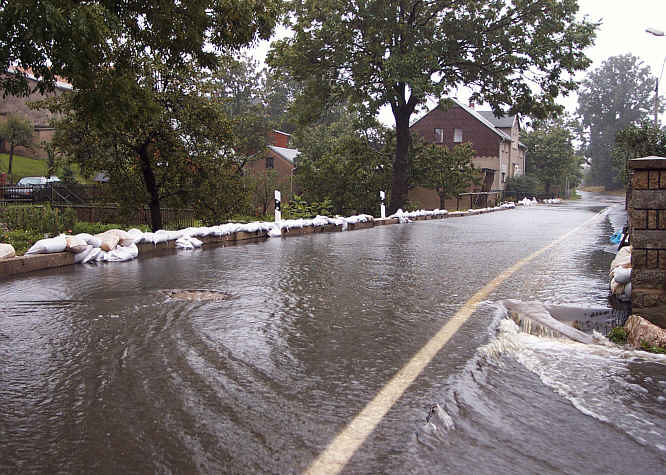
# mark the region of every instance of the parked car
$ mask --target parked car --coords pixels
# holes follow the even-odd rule
[[[56,176],[46,177],[42,176],[40,177],[23,177],[14,185],[6,186],[4,194],[5,198],[18,199],[24,199],[31,198],[36,190],[42,189],[48,184],[54,182],[58,182],[61,180]]]

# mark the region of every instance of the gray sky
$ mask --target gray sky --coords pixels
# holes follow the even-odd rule
[[[587,15],[591,20],[603,22],[598,30],[595,44],[585,52],[592,60],[591,69],[597,68],[608,57],[616,55],[630,53],[640,58],[652,71],[653,75],[659,75],[666,55],[666,37],[656,37],[644,31],[648,26],[666,32],[666,0],[579,0],[580,16]],[[573,112],[576,107],[576,98],[575,94],[566,98],[561,98],[560,103],[564,105],[568,111]],[[389,108],[384,108],[379,115],[379,120],[388,125],[395,125]],[[263,42],[254,50],[254,56],[261,61],[265,56],[268,46],[267,42]],[[459,99],[466,101],[470,94],[468,90],[462,89],[458,91]],[[662,76],[660,96],[666,95],[666,76]],[[286,32],[278,29],[278,36],[284,36]],[[582,73],[577,78],[582,79],[586,73]],[[478,109],[485,109],[482,105]]]

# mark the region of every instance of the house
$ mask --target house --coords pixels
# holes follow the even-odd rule
[[[293,174],[295,167],[295,161],[299,153],[298,149],[289,148],[291,135],[277,130],[271,130],[268,139],[268,144],[264,153],[246,165],[248,173],[259,178],[259,185],[255,202],[256,206],[262,215],[273,210],[273,193],[276,188],[281,191],[283,201],[287,201],[294,192]],[[273,170],[274,174],[268,175]]]
[[[60,78],[56,81],[54,91],[43,95],[36,89],[37,79],[29,70],[25,72],[30,88],[33,92],[28,96],[17,96],[7,95],[0,98],[0,121],[5,121],[8,115],[14,115],[30,121],[34,127],[33,145],[30,150],[19,146],[14,153],[21,155],[38,158],[47,158],[47,153],[42,144],[50,142],[56,130],[49,124],[54,115],[46,109],[33,109],[29,107],[29,103],[40,100],[72,90],[72,85]],[[8,146],[4,143],[0,143],[0,151],[8,154]],[[7,74],[15,74],[16,70],[10,68]]]
[[[469,191],[480,192],[497,192],[504,191],[507,179],[524,174],[526,146],[519,141],[521,127],[518,115],[496,117],[492,111],[478,111],[454,99],[450,99],[450,107],[446,108],[439,106],[430,111],[411,126],[411,131],[422,137],[424,141],[449,147],[464,143],[470,143],[475,152],[473,163],[476,168],[483,172],[481,185],[472,187]],[[409,199],[427,208],[439,208],[439,198],[434,191],[418,187],[410,191]]]

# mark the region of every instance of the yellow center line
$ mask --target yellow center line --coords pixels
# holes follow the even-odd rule
[[[343,429],[327,447],[311,464],[305,474],[337,474],[342,470],[353,455],[364,442],[387,413],[425,368],[458,330],[471,316],[482,301],[501,284],[525,265],[548,250],[562,242],[604,214],[605,210],[598,213],[578,227],[568,232],[551,243],[520,260],[504,271],[474,294],[460,309],[391,379],[352,421]]]

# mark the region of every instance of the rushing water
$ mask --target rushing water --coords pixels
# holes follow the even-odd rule
[[[0,468],[2,472],[291,473],[302,471],[426,341],[485,283],[516,262],[587,220],[611,204],[591,197],[581,203],[514,210],[472,217],[382,227],[345,233],[307,235],[236,247],[180,252],[118,264],[80,266],[40,272],[0,282]],[[659,473],[666,462],[665,432],[666,361],[662,358],[599,345],[588,346],[519,333],[505,317],[499,301],[511,297],[555,304],[608,307],[609,237],[620,221],[615,209],[514,274],[474,314],[392,409],[345,468],[350,473],[538,472],[619,473]],[[201,302],[176,298],[172,289],[204,289],[225,297]]]

